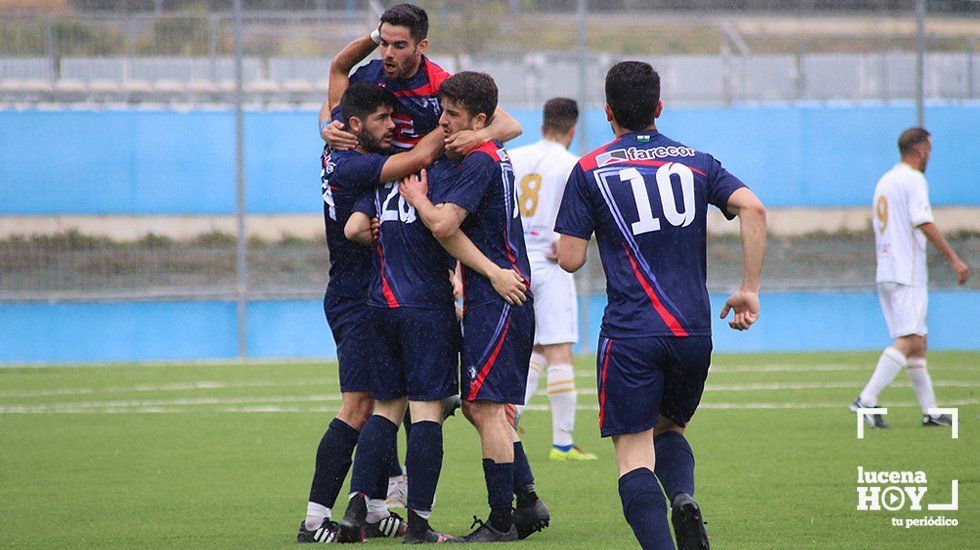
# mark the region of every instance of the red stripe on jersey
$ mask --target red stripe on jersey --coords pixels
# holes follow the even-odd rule
[[[480,152],[484,153],[491,157],[494,162],[500,162],[501,159],[498,153],[498,147],[492,142],[489,141],[476,148],[471,151],[466,156]]]
[[[621,138],[618,138],[596,149],[582,157],[579,161],[579,165],[583,171],[587,171],[595,169],[598,165],[596,160],[597,156],[607,151],[607,149],[617,142]]]
[[[654,290],[640,272],[637,264],[631,253],[624,242],[623,247],[629,260],[635,276],[641,285],[650,300],[651,304],[671,331],[674,336],[687,338],[688,334],[673,315],[665,308],[657,296]]]
[[[470,391],[467,396],[467,401],[474,401],[485,380],[492,368],[506,338],[511,320],[509,313],[508,318],[499,340],[494,349],[491,355],[483,365],[476,379],[470,387]]]
[[[382,292],[389,308],[398,308],[400,305],[385,276],[385,262],[383,252],[380,245],[376,245],[376,250],[380,259],[380,271],[382,286]]]
[[[607,339],[606,345],[603,351],[603,358],[601,367],[600,378],[599,409],[599,415],[598,420],[600,432],[603,426],[605,417],[606,385],[606,380],[612,343],[612,339]]]

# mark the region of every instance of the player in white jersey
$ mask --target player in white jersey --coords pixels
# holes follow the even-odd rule
[[[934,222],[928,195],[928,186],[924,173],[932,148],[930,134],[922,128],[911,128],[903,132],[898,141],[902,161],[883,175],[875,187],[873,199],[873,227],[876,244],[876,277],[879,298],[890,335],[895,341],[881,354],[873,375],[860,395],[851,405],[851,410],[876,406],[880,392],[890,384],[901,369],[905,366],[923,414],[922,426],[948,426],[951,422],[948,416],[928,413],[937,406],[931,380],[926,368],[927,328],[926,324],[928,279],[926,255],[926,241],[931,242],[949,261],[959,284],[965,283],[969,275],[969,268],[953,251]],[[888,428],[878,414],[864,417],[871,427]]]
[[[573,276],[559,268],[555,248],[559,236],[553,229],[557,212],[569,174],[579,159],[567,150],[573,138],[578,117],[577,103],[573,99],[553,98],[545,103],[543,111],[542,140],[510,151],[519,197],[519,206],[531,269],[531,290],[534,296],[535,320],[535,335],[534,348],[530,363],[525,403],[529,402],[537,387],[542,370],[547,370],[547,391],[553,419],[553,446],[548,457],[554,461],[595,460],[595,455],[584,452],[574,445],[573,436],[577,395],[572,364],[572,346],[578,339],[578,320],[576,294]]]

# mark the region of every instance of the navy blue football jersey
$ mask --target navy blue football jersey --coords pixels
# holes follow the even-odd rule
[[[505,149],[500,144],[489,142],[469,153],[453,170],[437,176],[447,181],[431,193],[433,204],[452,203],[466,210],[468,214],[459,227],[485,256],[498,266],[515,270],[525,279],[526,285],[530,288],[530,270],[515,191],[513,170]],[[464,305],[470,307],[502,300],[485,277],[464,268],[463,275]]]
[[[419,69],[413,77],[403,80],[391,80],[384,75],[382,61],[376,59],[357,69],[350,77],[350,83],[366,82],[379,84],[393,93],[399,101],[393,116],[396,127],[392,145],[399,150],[410,150],[427,134],[437,128],[441,110],[437,92],[443,81],[451,75],[423,55]]]
[[[602,337],[683,336],[711,335],[709,295],[706,286],[706,219],[708,203],[717,206],[729,219],[733,218],[725,209],[730,194],[745,185],[726,170],[711,155],[697,151],[653,131],[626,134],[584,156],[570,174],[557,217],[555,232],[588,240],[594,231],[606,278],[608,304],[604,313],[601,330]]]
[[[355,151],[331,151],[325,148],[321,158],[321,184],[326,237],[329,252],[330,274],[327,292],[348,296],[363,296],[367,290],[369,279],[366,275],[370,271],[371,249],[347,240],[344,235],[344,227],[358,198],[379,185],[382,168],[389,157],[378,154],[362,154]]]
[[[358,199],[355,210],[380,219],[379,237],[374,249],[369,296],[369,305],[376,307],[415,307],[430,308],[451,307],[454,301],[449,271],[455,267],[455,260],[446,252],[417,215],[416,210],[400,195],[398,182],[391,182]],[[438,161],[432,169],[438,171]]]

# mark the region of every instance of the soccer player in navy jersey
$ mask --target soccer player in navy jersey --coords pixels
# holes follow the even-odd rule
[[[466,266],[462,274],[464,304],[461,366],[463,412],[480,433],[490,513],[488,520],[464,539],[468,543],[518,540],[546,527],[551,519],[547,508],[534,492],[534,479],[519,439],[505,413],[506,404],[523,404],[534,331],[534,310],[528,290],[530,271],[516,199],[512,168],[505,150],[498,142],[486,142],[462,158],[451,162],[451,169],[404,179],[401,192],[442,245]],[[439,89],[443,111],[439,122],[448,138],[461,131],[479,132],[489,123],[496,108],[498,92],[492,77],[482,73],[462,72],[446,80]],[[520,295],[495,292],[496,284],[485,275],[497,268],[511,269],[524,279],[521,294],[527,291],[527,304]],[[486,256],[487,260],[474,259],[476,250]],[[511,507],[516,493],[516,511]]]
[[[352,454],[360,432],[371,413],[374,402],[370,395],[370,369],[377,359],[373,351],[377,336],[367,314],[367,294],[370,278],[371,249],[347,240],[343,230],[358,197],[376,188],[383,182],[400,178],[430,164],[442,153],[443,145],[442,132],[434,132],[425,138],[411,151],[392,155],[391,143],[395,127],[392,115],[396,100],[388,91],[374,85],[356,84],[347,89],[340,104],[340,112],[345,122],[359,137],[358,147],[347,151],[324,151],[322,159],[322,184],[326,238],[330,255],[330,279],[324,299],[324,310],[337,346],[342,401],[340,409],[323,436],[318,447],[306,518],[299,528],[299,542],[330,542],[336,537],[337,525],[331,518],[331,511],[352,462]],[[396,536],[405,533],[404,521],[384,507],[388,478],[386,474],[379,477],[371,491],[372,513],[365,531],[368,536]]]
[[[458,392],[457,368],[460,338],[450,275],[456,262],[439,244],[399,192],[400,182],[390,182],[358,200],[345,229],[346,237],[368,244],[372,239],[372,217],[381,220],[377,240],[374,245],[372,278],[368,300],[375,329],[375,340],[370,344],[376,352],[371,379],[371,394],[376,400],[375,411],[361,432],[351,480],[351,497],[343,519],[339,525],[339,542],[362,541],[368,510],[366,498],[379,474],[387,471],[387,461],[407,405],[412,411],[406,464],[411,476],[408,488],[408,530],[405,543],[444,542],[452,538],[432,530],[428,522],[442,463],[442,443],[443,399]],[[488,273],[494,289],[507,296],[521,294],[525,280],[507,266],[495,267]],[[431,167],[434,173],[452,169],[444,158]]]
[[[401,149],[410,149],[423,136],[438,127],[438,120],[441,112],[438,96],[439,87],[449,74],[425,55],[429,44],[427,38],[429,23],[427,13],[420,7],[410,4],[396,4],[382,13],[378,30],[349,44],[331,61],[329,77],[329,97],[320,114],[321,135],[332,149],[347,149],[356,145],[356,136],[343,130],[342,121],[331,121],[330,107],[331,97],[340,97],[348,82],[371,82],[390,89],[400,100],[394,116],[397,126],[394,146]],[[521,127],[513,117],[498,107],[495,112],[492,123],[479,130],[460,132],[446,140],[446,148],[450,153],[461,154],[494,139],[504,142],[521,135]],[[380,46],[380,57],[359,68],[351,75],[350,70]]]
[[[627,60],[610,68],[605,81],[606,114],[617,139],[582,157],[569,177],[554,229],[561,235],[557,251],[561,268],[573,273],[585,263],[588,241],[594,232],[606,278],[608,303],[602,321],[597,357],[597,379],[601,436],[613,438],[620,478],[619,489],[625,517],[644,549],[673,548],[661,483],[672,506],[671,519],[678,545],[683,549],[707,549],[709,544],[699,507],[694,500],[694,456],[683,432],[699,404],[710,362],[711,344],[709,295],[706,286],[706,216],[709,203],[719,208],[728,219],[739,217],[744,266],[741,288],[728,297],[720,315],[723,319],[733,309],[732,329],[747,330],[759,317],[758,293],[766,239],[766,212],[761,202],[740,180],[728,172],[711,156],[660,135],[654,121],[662,112],[659,74],[647,63]]]

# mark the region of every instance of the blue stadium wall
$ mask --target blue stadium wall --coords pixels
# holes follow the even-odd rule
[[[235,210],[233,114],[226,111],[32,111],[0,110],[0,215],[82,214],[87,215],[194,214],[230,214]],[[896,136],[915,119],[913,106],[830,106],[752,107],[666,110],[658,125],[665,134],[711,154],[749,184],[769,207],[843,207],[867,205],[877,178],[897,161]],[[314,113],[309,111],[247,112],[246,123],[248,211],[260,214],[313,213],[319,211],[319,140]],[[929,168],[932,201],[937,205],[980,205],[980,186],[976,185],[976,174],[980,172],[980,104],[931,106],[926,116],[936,144]],[[588,148],[597,147],[612,137],[601,111],[588,112]],[[514,142],[515,146],[537,139],[541,119],[537,110],[516,110],[526,134]]]
[[[0,304],[0,363],[41,363],[166,360],[229,359],[237,356],[236,306],[233,302],[188,302],[21,304]],[[713,319],[714,352],[788,352],[881,350],[890,342],[874,292],[772,293],[762,295],[763,315],[749,332],[735,332],[718,318]],[[337,355],[318,300],[296,301],[256,301],[248,305],[248,349],[250,358],[333,358]],[[930,349],[959,350],[978,350],[978,323],[971,313],[980,310],[980,292],[933,291],[929,298]],[[578,352],[594,354],[605,296],[579,297],[583,337]],[[712,294],[712,315],[717,315],[725,296]]]
[[[225,111],[32,111],[0,110],[0,216],[41,215],[231,214],[234,209],[233,115]],[[712,153],[753,187],[770,207],[834,207],[865,206],[878,176],[896,162],[895,137],[915,119],[912,106],[815,106],[667,110],[658,123],[665,134]],[[235,357],[237,349],[234,303],[190,301],[115,303],[0,303],[0,363],[206,359]],[[718,352],[878,350],[889,342],[873,292],[770,293],[764,296],[764,317],[749,333],[734,333],[716,319],[715,340]],[[246,126],[248,209],[255,214],[315,213],[320,209],[318,138],[313,111],[247,112]],[[980,104],[929,106],[926,117],[936,145],[928,171],[935,205],[980,206],[980,154]],[[249,356],[256,358],[331,358],[336,353],[317,301],[256,301],[249,305]],[[932,292],[930,304],[931,349],[980,349],[978,321],[962,312],[980,310],[980,292]],[[593,352],[604,296],[583,297],[583,352]],[[588,147],[596,147],[612,138],[601,111],[588,113]],[[517,110],[526,133],[514,145],[536,140],[541,118],[536,110]],[[712,296],[716,312],[722,297]]]

